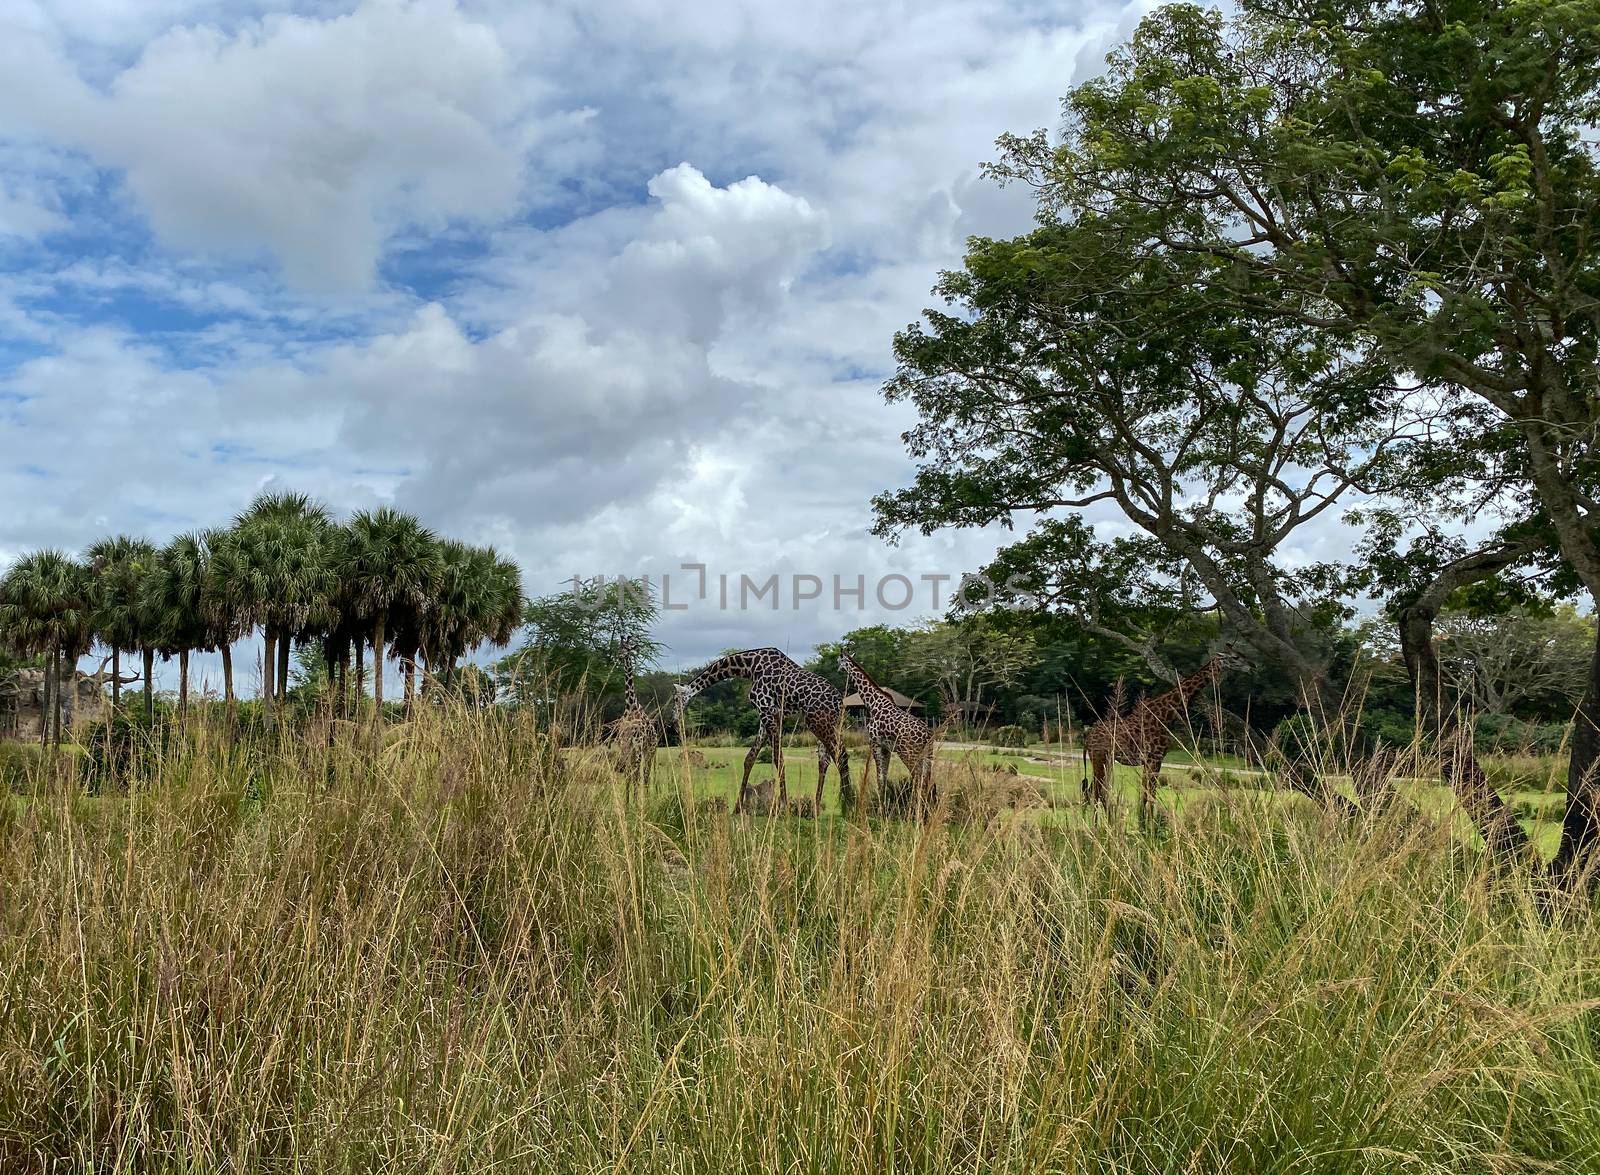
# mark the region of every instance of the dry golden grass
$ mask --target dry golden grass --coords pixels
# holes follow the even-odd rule
[[[1568,1171],[1600,1165],[1600,925],[1589,907],[1542,911],[1530,880],[1489,874],[1474,850],[1404,804],[1385,805],[1354,829],[1254,788],[1214,793],[1189,804],[1152,838],[1104,821],[1043,824],[1004,804],[968,823],[734,818],[668,789],[634,803],[594,756],[568,753],[526,720],[500,714],[432,716],[390,731],[379,753],[353,729],[303,731],[235,747],[203,728],[85,796],[68,775],[0,811],[0,1171],[132,1172],[829,1171]]]

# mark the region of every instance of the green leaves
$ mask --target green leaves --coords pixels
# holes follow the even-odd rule
[[[88,650],[93,634],[93,612],[88,568],[60,550],[48,549],[30,553],[17,560],[0,579],[0,636],[14,652],[24,656],[60,652],[72,658]]]

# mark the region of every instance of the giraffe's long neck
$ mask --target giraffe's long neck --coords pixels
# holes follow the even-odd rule
[[[727,655],[712,662],[700,670],[681,690],[682,699],[686,701],[711,686],[725,680],[742,677],[750,677],[754,669],[754,658],[745,651]]]
[[[852,662],[846,661],[844,666],[847,682],[851,690],[860,697],[870,716],[881,717],[890,709],[898,709],[894,703],[866,673]]]
[[[626,707],[630,710],[641,708],[636,691],[634,673],[631,663],[625,668],[625,697]]]
[[[1201,689],[1215,682],[1221,675],[1221,664],[1214,656],[1193,673],[1181,679],[1176,687],[1156,700],[1168,712],[1177,712],[1183,710]]]

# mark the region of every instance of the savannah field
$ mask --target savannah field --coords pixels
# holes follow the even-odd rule
[[[13,776],[0,827],[0,1164],[3,1172],[974,1171],[1573,1171],[1600,1168],[1600,926],[1591,907],[1550,900],[1523,874],[1495,873],[1425,784],[1399,784],[1354,827],[1225,768],[1168,762],[1165,819],[1148,835],[1132,830],[1126,798],[1115,819],[1086,821],[1077,805],[1077,758],[1024,799],[1013,776],[1050,776],[1041,750],[946,749],[939,777],[947,821],[841,818],[832,781],[822,819],[727,815],[739,747],[663,748],[650,794],[636,798],[593,749],[567,746],[524,715],[455,713],[392,727],[375,754],[364,730],[343,724],[230,742],[204,723],[97,772],[82,753]],[[790,794],[815,785],[810,747],[792,748]]]

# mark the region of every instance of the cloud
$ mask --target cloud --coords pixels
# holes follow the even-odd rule
[[[393,500],[447,532],[499,544],[522,561],[530,588],[548,592],[573,573],[668,571],[690,560],[736,576],[958,573],[984,563],[1000,535],[945,534],[889,548],[869,534],[871,495],[906,480],[905,410],[878,397],[894,332],[920,313],[939,268],[958,264],[967,233],[1016,233],[1030,224],[1029,194],[977,178],[997,133],[1052,123],[1057,99],[1132,8],[951,0],[873,7],[833,0],[803,11],[725,0],[671,10],[639,1],[393,0],[298,4],[297,15],[263,15],[265,0],[95,0],[84,7],[19,3],[0,46],[0,224],[12,223],[0,276],[0,495],[26,506],[0,518],[0,558],[42,542],[78,547],[110,529],[161,536],[226,519],[261,485],[295,485],[344,510]],[[703,606],[669,615],[663,632],[683,664],[732,644],[775,643],[798,651],[873,618],[911,617],[851,603],[744,613]]]
[[[451,0],[370,0],[349,14],[328,19],[276,15],[228,34],[212,24],[174,28],[148,43],[134,63],[114,76],[104,94],[90,91],[37,33],[25,57],[33,86],[47,95],[41,110],[21,124],[65,137],[120,171],[156,233],[171,247],[248,257],[267,250],[292,283],[309,291],[343,293],[370,285],[388,236],[405,226],[441,227],[455,218],[497,221],[518,207],[525,144],[536,134],[511,82],[509,63],[491,28],[468,19]]]
[[[585,518],[604,505],[649,493],[689,459],[697,437],[719,430],[766,401],[768,388],[717,373],[709,353],[727,325],[770,317],[804,264],[827,245],[825,220],[806,203],[753,176],[719,189],[686,163],[662,173],[648,184],[655,203],[638,236],[598,266],[599,282],[562,312],[533,308],[482,340],[471,340],[441,305],[425,306],[406,330],[336,352],[322,379],[348,396],[349,410],[341,439],[359,452],[406,454],[415,471],[401,497],[453,518],[484,511],[505,513],[527,527]]]

